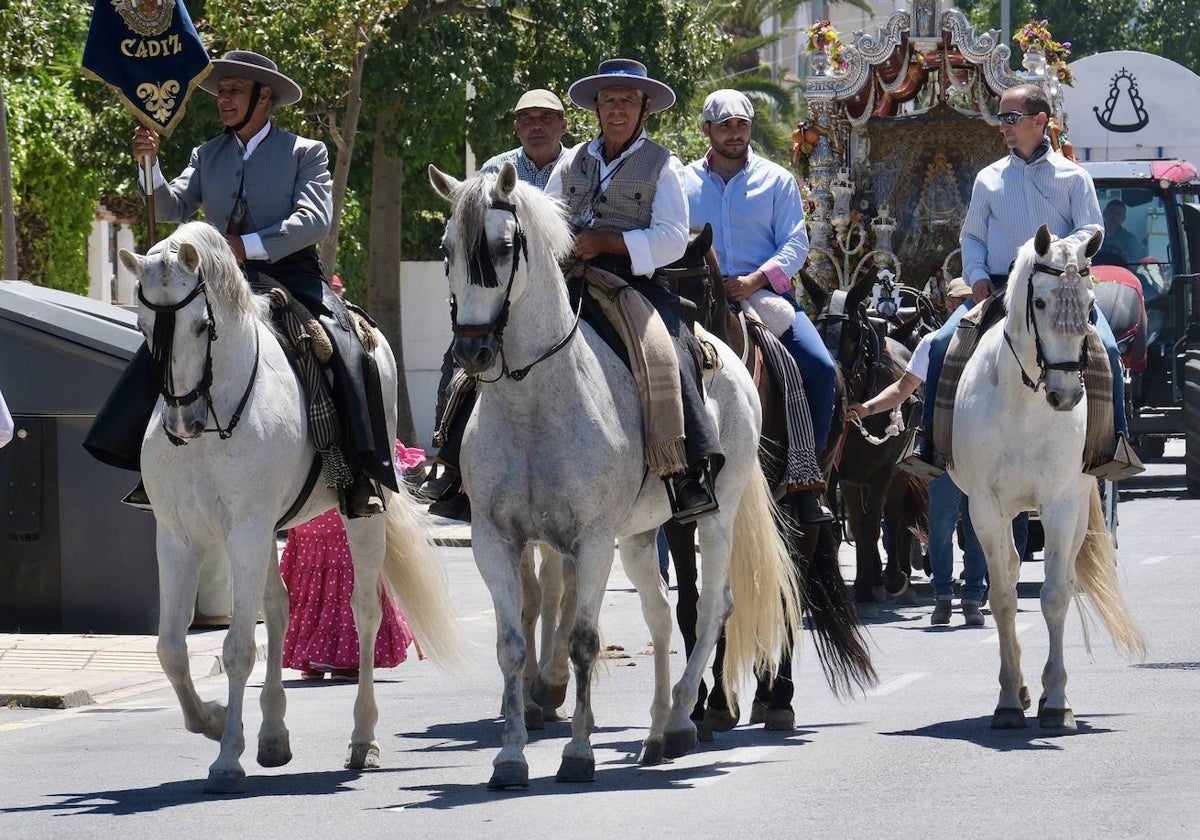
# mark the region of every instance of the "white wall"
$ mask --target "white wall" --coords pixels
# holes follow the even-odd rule
[[[449,345],[452,335],[450,317],[448,284],[441,261],[424,262],[402,262],[400,269],[403,354],[411,409],[419,440],[404,443],[431,451],[436,396],[443,356]]]

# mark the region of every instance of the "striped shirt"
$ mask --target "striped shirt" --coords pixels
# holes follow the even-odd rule
[[[994,275],[1006,275],[1019,248],[1031,238],[1041,224],[1045,224],[1053,235],[1083,245],[1095,232],[1103,231],[1103,220],[1092,179],[1086,171],[1057,152],[1047,152],[1027,162],[1011,151],[1008,156],[988,166],[976,176],[970,203],[960,236],[964,280],[971,286]]]
[[[540,168],[529,158],[521,146],[494,156],[486,161],[480,168],[480,173],[498,172],[505,162],[512,162],[516,168],[518,179],[539,189],[544,190],[555,165],[561,156],[565,148],[560,145],[559,155],[544,167]]]

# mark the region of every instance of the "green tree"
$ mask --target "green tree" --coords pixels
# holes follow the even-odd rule
[[[1142,49],[1172,60],[1200,75],[1200,3],[1195,0],[1148,0],[1138,9],[1136,26]]]
[[[1012,0],[1010,10],[1010,34],[1032,18],[1048,20],[1052,32],[1056,40],[1070,42],[1073,60],[1097,53],[1125,49],[1139,49],[1139,37],[1135,25],[1141,0],[1090,0],[1086,4],[1074,0],[1047,0],[1035,3],[1030,0]],[[979,29],[1001,28],[1000,13],[1000,0],[964,0],[957,4]],[[1014,67],[1020,62],[1020,51],[1014,47],[1013,57]]]

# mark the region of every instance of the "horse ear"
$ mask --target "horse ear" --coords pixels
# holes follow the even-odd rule
[[[507,202],[518,182],[518,177],[516,169],[511,161],[505,161],[500,170],[497,182],[497,187],[498,197]]]
[[[876,277],[870,271],[866,271],[854,283],[847,293],[846,304],[845,303],[847,313],[857,310],[860,305],[864,302],[871,291],[876,281]]]
[[[829,293],[814,279],[804,270],[801,270],[799,274],[801,283],[803,288],[818,310],[824,310],[829,300]]]
[[[457,187],[461,185],[461,182],[440,170],[435,165],[430,164],[428,168],[428,173],[431,184],[437,193],[443,198],[448,201],[452,200],[452,193]]]
[[[698,249],[701,254],[707,254],[712,247],[713,235],[713,231],[711,223],[706,222],[703,228],[699,233],[694,241],[694,246]]]
[[[1045,256],[1049,249],[1051,240],[1051,235],[1047,226],[1043,223],[1038,229],[1034,238],[1035,250],[1039,257]]]
[[[889,328],[888,337],[902,344],[906,343],[912,336],[915,329],[920,322],[920,312],[913,314],[909,319],[903,320],[899,326],[894,326]]]
[[[189,273],[194,274],[198,272],[200,265],[200,254],[194,244],[185,242],[180,245],[177,256],[178,263]]]
[[[118,252],[118,257],[123,266],[132,274],[136,277],[141,277],[144,269],[145,258],[127,249],[123,248]]]
[[[1085,246],[1085,257],[1090,259],[1100,250],[1103,243],[1103,231],[1096,231],[1088,241]]]

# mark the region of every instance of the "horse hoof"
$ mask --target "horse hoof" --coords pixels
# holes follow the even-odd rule
[[[997,708],[994,713],[991,725],[991,729],[1021,729],[1026,728],[1027,724],[1023,709],[1007,708]]]
[[[643,751],[639,763],[644,766],[652,766],[661,764],[665,762],[663,740],[655,738],[646,740],[643,745]]]
[[[1077,724],[1071,708],[1055,709],[1044,707],[1039,710],[1038,720],[1040,728],[1064,731],[1077,731]]]
[[[528,765],[522,761],[504,761],[495,764],[493,774],[487,785],[487,790],[500,791],[515,789],[527,789],[529,785]]]
[[[765,723],[767,719],[767,715],[769,708],[767,705],[755,699],[752,705],[749,720],[749,724],[753,725]]]
[[[698,745],[698,734],[694,725],[686,729],[667,731],[664,737],[664,757],[670,759],[681,757],[695,750]]]
[[[895,579],[889,580],[885,588],[886,595],[888,599],[895,599],[909,591],[910,585],[909,579],[906,575],[902,577],[897,575]]]
[[[561,713],[558,707],[541,706],[543,717],[545,723],[562,722],[566,720],[566,716]]]
[[[380,767],[380,749],[378,743],[373,742],[369,744],[351,744],[348,753],[344,766],[351,770],[376,769]]]
[[[285,731],[284,735],[268,740],[260,741],[257,757],[258,764],[263,767],[279,767],[284,766],[290,762],[292,758],[290,747],[289,735]]]
[[[533,700],[543,707],[557,708],[565,703],[567,688],[566,682],[560,686],[550,686],[543,681],[539,674],[534,680],[531,687],[531,695]]]
[[[525,707],[525,724],[527,730],[541,730],[544,728],[545,718],[543,709],[539,704]]]
[[[210,771],[204,787],[204,793],[217,795],[240,794],[245,792],[245,772],[240,769],[234,770]]]
[[[862,601],[855,601],[855,608],[859,619],[873,619],[878,618],[879,612],[877,603],[873,601],[868,602]]]
[[[714,739],[714,730],[711,724],[702,718],[701,720],[692,720],[697,729],[697,738],[699,742],[712,742]]]
[[[710,708],[705,711],[704,718],[704,723],[710,727],[714,732],[724,732],[732,730],[737,724],[740,715],[736,711],[732,711],[725,709],[718,709]]]
[[[877,603],[887,600],[887,590],[885,586],[881,585],[872,586],[871,592],[873,600]]]
[[[556,776],[556,781],[563,783],[578,783],[595,781],[595,762],[593,758],[563,757]]]
[[[785,709],[768,709],[764,721],[764,729],[770,731],[792,731],[796,728],[795,723],[795,713],[791,708]]]

